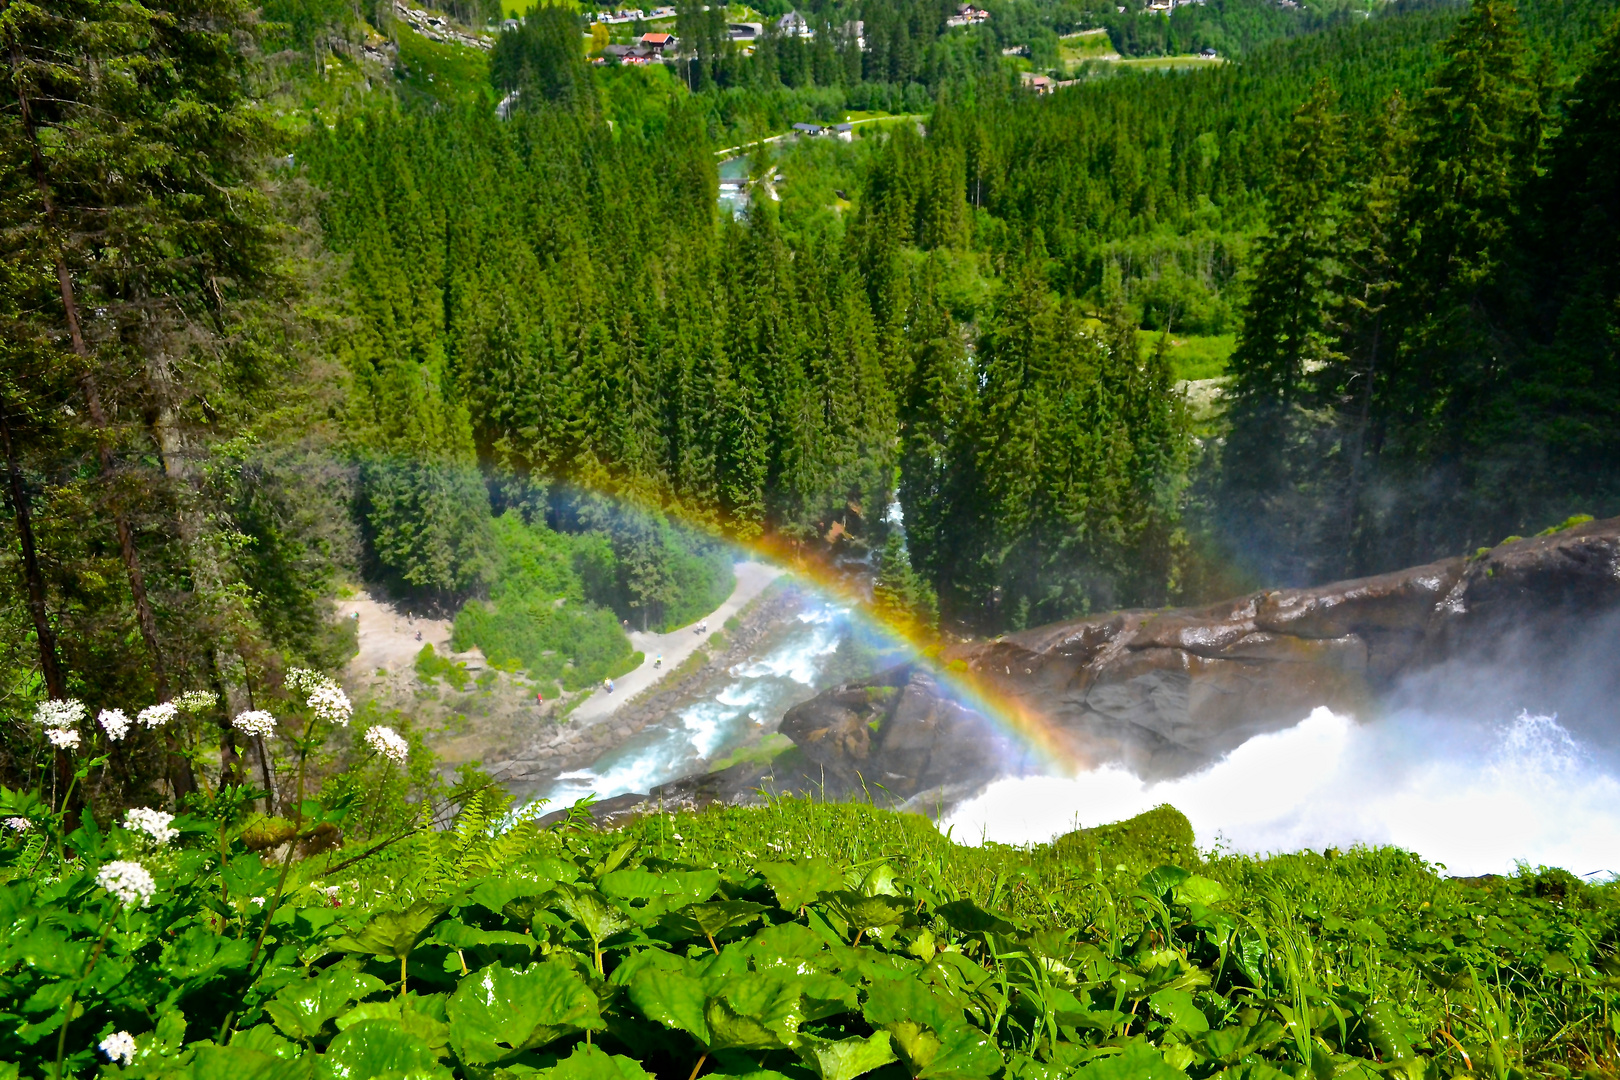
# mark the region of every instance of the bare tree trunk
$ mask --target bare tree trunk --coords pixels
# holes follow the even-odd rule
[[[7,460],[8,486],[22,551],[29,610],[35,630],[42,674],[49,698],[60,700],[68,696],[59,662],[54,631],[49,621],[43,576],[39,565],[27,495],[8,420],[0,409],[0,434]],[[64,792],[72,790],[71,805],[62,806],[69,831],[78,827],[80,794],[72,785],[73,762],[65,750],[57,749],[54,755],[54,767],[57,789]]]
[[[0,437],[3,441],[7,460],[9,492],[17,524],[28,596],[28,606],[36,635],[42,674],[50,699],[66,698],[65,682],[61,671],[54,632],[48,617],[45,585],[38,559],[28,499],[8,420],[0,410]]]

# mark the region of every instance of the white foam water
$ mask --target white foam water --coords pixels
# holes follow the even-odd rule
[[[1000,780],[939,823],[959,842],[1038,843],[1075,828],[1118,821],[1167,802],[1188,816],[1201,846],[1257,854],[1368,844],[1402,846],[1458,875],[1511,872],[1517,863],[1563,867],[1579,875],[1608,876],[1620,871],[1620,781],[1589,755],[1554,717],[1525,714],[1506,724],[1485,726],[1404,713],[1364,724],[1321,707],[1293,728],[1252,738],[1217,763],[1191,776],[1148,784],[1121,767],[1106,767],[1072,777],[1025,777]]]
[[[848,609],[819,603],[798,614],[798,627],[775,649],[765,656],[733,667],[730,673],[734,680],[712,699],[690,704],[670,718],[635,735],[585,769],[560,775],[545,796],[554,805],[566,805],[594,791],[601,799],[628,792],[644,792],[676,778],[705,770],[708,763],[757,733],[759,723],[777,720],[791,702],[803,698],[848,630]]]

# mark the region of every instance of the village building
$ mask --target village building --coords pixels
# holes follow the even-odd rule
[[[785,37],[791,37],[810,38],[814,37],[814,32],[804,18],[796,11],[791,11],[779,18],[776,24],[778,34]]]

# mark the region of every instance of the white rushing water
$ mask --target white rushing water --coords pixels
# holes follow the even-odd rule
[[[797,622],[769,654],[731,668],[732,681],[711,699],[690,704],[663,722],[644,729],[585,769],[563,774],[544,796],[552,807],[565,806],[592,792],[602,799],[629,792],[645,792],[660,784],[706,770],[708,765],[779,719],[792,704],[812,696],[812,689],[841,638],[850,632],[847,609],[813,601],[795,617]]]
[[[1220,761],[1194,775],[1148,784],[1122,768],[1107,767],[1073,777],[1029,777],[1000,780],[939,824],[959,842],[1041,842],[1072,829],[1121,820],[1167,802],[1189,817],[1201,846],[1256,854],[1389,843],[1412,851],[1458,875],[1511,872],[1517,862],[1558,866],[1580,875],[1620,873],[1620,780],[1585,750],[1555,718],[1525,714],[1505,724],[1482,726],[1402,713],[1364,725],[1320,707],[1293,728],[1252,738]]]

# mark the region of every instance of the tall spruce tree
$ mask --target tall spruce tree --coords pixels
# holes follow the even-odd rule
[[[1375,383],[1373,408],[1382,418],[1380,458],[1383,482],[1399,493],[1390,512],[1374,527],[1382,534],[1380,563],[1418,562],[1469,543],[1490,542],[1489,532],[1516,497],[1513,478],[1479,469],[1496,441],[1511,434],[1499,409],[1513,347],[1504,335],[1504,268],[1518,231],[1521,193],[1538,168],[1544,116],[1526,62],[1526,49],[1513,6],[1508,0],[1476,0],[1444,46],[1444,59],[1422,101],[1415,107],[1411,178],[1401,210],[1403,237],[1398,259],[1399,287],[1390,300],[1391,360]]]
[[[1617,16],[1587,69],[1570,92],[1561,131],[1548,149],[1546,174],[1534,184],[1534,213],[1524,248],[1528,255],[1522,271],[1529,279],[1533,344],[1518,360],[1513,390],[1520,429],[1545,449],[1546,474],[1538,517],[1551,521],[1575,511],[1599,512],[1620,502],[1620,20]]]
[[[1323,81],[1294,114],[1278,164],[1275,183],[1269,193],[1268,228],[1259,243],[1242,329],[1229,365],[1232,378],[1226,442],[1222,456],[1221,527],[1230,545],[1277,580],[1298,582],[1312,576],[1302,560],[1310,546],[1300,542],[1300,529],[1310,530],[1319,515],[1309,461],[1297,453],[1299,441],[1309,437],[1310,420],[1300,414],[1308,396],[1306,374],[1327,364],[1334,356],[1333,314],[1336,304],[1345,146],[1336,93]]]

